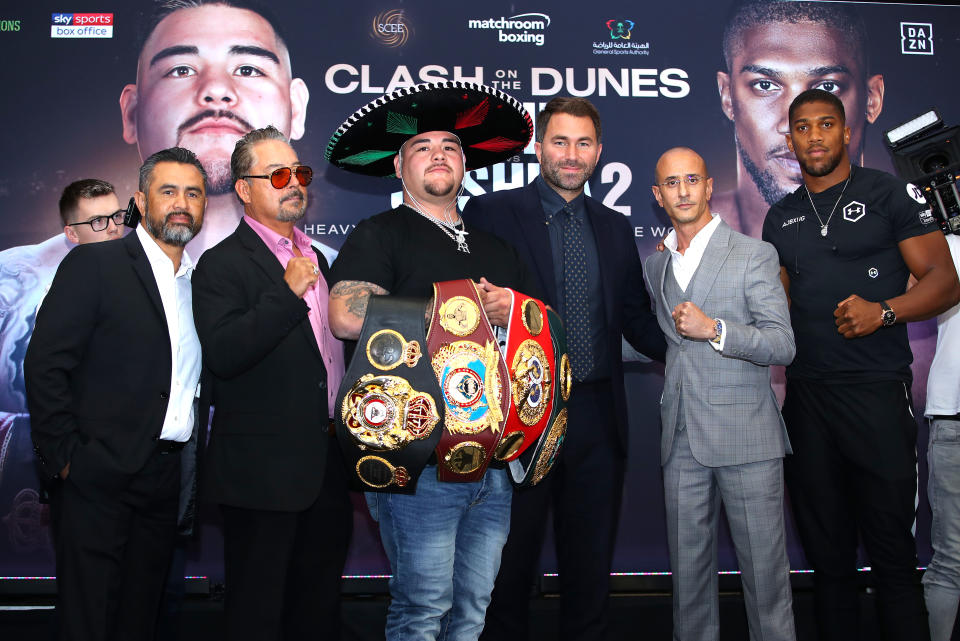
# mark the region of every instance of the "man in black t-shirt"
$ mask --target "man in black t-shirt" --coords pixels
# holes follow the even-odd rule
[[[912,528],[915,519],[916,475],[916,425],[910,404],[911,356],[905,322],[930,318],[960,301],[960,286],[945,241],[917,189],[885,173],[851,165],[847,149],[850,137],[841,101],[823,89],[801,92],[790,106],[787,144],[799,162],[805,184],[771,208],[764,223],[762,238],[777,247],[781,264],[781,278],[789,298],[798,354],[787,372],[787,393],[783,413],[794,451],[784,468],[804,551],[814,571],[816,618],[821,640],[858,638],[857,545],[859,535],[870,558],[881,626],[889,639],[927,639],[926,622],[916,570],[917,558]],[[907,292],[907,280],[912,273],[918,282]]]
[[[471,83],[440,83],[401,90],[378,99],[347,120],[328,145],[327,158],[344,169],[383,176],[393,173],[402,180],[404,205],[362,221],[347,238],[332,269],[329,311],[333,333],[344,340],[356,340],[360,334],[371,294],[431,298],[434,282],[468,278],[476,281],[485,312],[493,325],[507,327],[511,302],[506,287],[537,296],[536,285],[515,251],[494,235],[465,227],[456,208],[466,165],[474,169],[503,160],[524,147],[532,134],[532,123],[521,105],[502,92]],[[418,480],[415,494],[366,493],[372,517],[379,522],[382,543],[391,565],[391,599],[386,626],[386,639],[447,637],[461,641],[479,638],[509,527],[512,488],[505,469],[489,468],[479,482],[438,482],[436,465],[427,465]],[[398,154],[379,151],[394,148]]]

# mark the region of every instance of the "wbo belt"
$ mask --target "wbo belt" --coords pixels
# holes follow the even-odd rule
[[[554,310],[542,307],[541,301],[535,301],[547,317],[548,329],[540,334],[543,338],[537,342],[543,349],[548,342],[548,363],[557,364],[552,378],[542,380],[544,403],[542,417],[537,423],[539,431],[532,429],[526,433],[531,440],[510,459],[507,467],[511,483],[516,487],[534,486],[543,480],[552,468],[564,440],[567,427],[567,403],[570,397],[572,385],[572,372],[567,354],[566,338],[562,320]],[[512,386],[513,391],[526,389],[514,379]],[[522,421],[523,415],[511,409],[511,416],[516,413]],[[516,366],[513,371],[516,376],[522,373]],[[516,349],[515,353],[523,354],[523,349]],[[511,333],[514,322],[511,316]],[[522,357],[519,364],[522,370]],[[508,354],[511,349],[508,342]]]
[[[438,463],[438,480],[449,482],[471,482],[481,479],[502,437],[505,417],[509,411],[510,395],[506,387],[509,381],[509,375],[491,326],[483,309],[474,283],[468,279],[434,283],[434,304],[427,342],[434,373],[439,383],[442,402],[445,406],[444,426],[436,452]]]
[[[423,357],[426,342],[424,324],[425,300],[388,296],[371,296],[356,349],[338,392],[338,410],[336,414],[336,433],[345,461],[352,490],[414,494],[419,476],[441,438],[441,430],[435,428],[442,418],[442,405],[438,403],[440,391],[429,360]]]

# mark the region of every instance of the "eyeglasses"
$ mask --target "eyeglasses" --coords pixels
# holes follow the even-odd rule
[[[123,225],[126,212],[123,210],[118,210],[112,214],[93,217],[89,220],[75,223],[69,223],[68,226],[87,225],[91,226],[92,231],[96,232],[105,231],[108,227],[111,219],[117,227]]]
[[[706,177],[695,174],[690,174],[680,177],[671,177],[658,186],[674,189],[678,188],[681,182],[685,182],[688,186],[694,186],[707,179]]]
[[[282,167],[275,170],[270,175],[245,175],[240,178],[258,178],[269,179],[273,187],[277,189],[281,189],[288,185],[293,175],[295,175],[300,185],[305,186],[309,185],[312,180],[313,174],[313,170],[309,166],[301,165],[293,168],[289,167]]]

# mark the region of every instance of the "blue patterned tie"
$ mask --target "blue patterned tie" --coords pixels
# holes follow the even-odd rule
[[[591,333],[588,303],[586,254],[583,243],[582,218],[576,216],[569,204],[565,204],[562,210],[561,222],[562,226],[564,270],[564,303],[568,349],[574,380],[581,381],[592,371],[594,362],[590,337]]]

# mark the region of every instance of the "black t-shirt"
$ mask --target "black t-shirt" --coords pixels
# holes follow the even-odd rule
[[[459,252],[456,243],[436,225],[405,205],[361,221],[346,239],[331,270],[330,286],[344,280],[371,282],[381,286],[393,295],[428,298],[433,295],[432,282],[470,278],[478,282],[482,276],[495,285],[509,288],[542,299],[534,279],[514,249],[495,236],[479,229],[468,228],[466,238],[470,253]]]
[[[899,251],[898,243],[911,237],[939,231],[929,208],[916,188],[891,175],[876,170],[854,166],[849,184],[841,197],[845,180],[818,194],[810,194],[819,214],[819,221],[803,185],[771,208],[765,218],[762,238],[775,246],[790,281],[791,316],[797,348],[796,358],[786,371],[789,377],[827,382],[868,382],[884,380],[910,381],[912,356],[905,323],[881,328],[867,336],[848,340],[838,333],[833,314],[838,303],[853,294],[874,303],[904,294],[910,273]],[[836,203],[836,209],[829,221],[827,236],[821,236],[821,222],[826,223]]]

